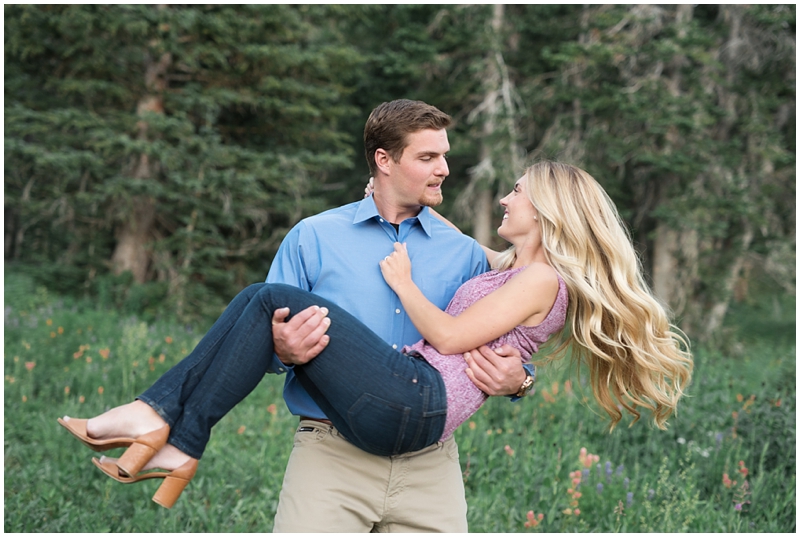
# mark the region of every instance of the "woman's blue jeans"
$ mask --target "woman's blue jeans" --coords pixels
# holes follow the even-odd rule
[[[200,458],[210,437],[211,428],[254,389],[262,379],[273,356],[272,317],[275,310],[286,306],[293,314],[313,305],[328,308],[331,324],[327,332],[331,340],[324,350],[307,364],[293,368],[298,380],[335,426],[351,443],[370,453],[387,456],[419,450],[438,441],[443,431],[446,414],[446,394],[441,375],[423,359],[398,352],[342,308],[316,295],[288,285],[260,283],[251,285],[238,294],[192,352],[160,378],[138,398],[152,407],[171,427],[169,443],[192,457]]]

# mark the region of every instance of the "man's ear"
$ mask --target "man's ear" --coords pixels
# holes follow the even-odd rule
[[[384,149],[380,148],[375,151],[374,157],[375,161],[376,168],[385,175],[390,175],[391,166],[393,159]]]

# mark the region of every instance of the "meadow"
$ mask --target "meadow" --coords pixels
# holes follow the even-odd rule
[[[456,432],[469,509],[470,532],[794,532],[796,528],[796,434],[795,297],[777,296],[759,303],[737,304],[722,335],[712,344],[694,348],[696,365],[690,392],[665,432],[642,421],[629,428],[625,423],[609,434],[606,421],[591,404],[591,394],[579,375],[565,367],[540,370],[535,394],[517,403],[495,397]],[[153,480],[125,486],[106,478],[90,462],[93,454],[55,423],[59,416],[88,417],[130,400],[194,347],[207,327],[182,325],[164,318],[145,321],[130,314],[51,294],[25,275],[5,272],[4,405],[4,531],[9,532],[270,532],[297,420],[287,412],[281,396],[282,378],[268,375],[251,396],[216,426],[197,475],[171,511],[149,501],[159,482]]]

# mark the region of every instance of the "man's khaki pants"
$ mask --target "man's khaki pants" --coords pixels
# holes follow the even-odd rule
[[[419,451],[399,456],[383,457],[366,453],[346,441],[334,427],[313,420],[302,420],[296,432],[281,491],[273,532],[436,532],[467,533],[465,496],[456,442],[452,438]]]

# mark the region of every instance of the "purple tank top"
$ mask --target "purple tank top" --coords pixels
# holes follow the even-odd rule
[[[404,347],[403,353],[416,352],[441,373],[446,388],[447,398],[447,416],[444,431],[441,440],[447,439],[461,423],[465,421],[480,408],[488,396],[474,385],[465,372],[466,364],[462,355],[442,355],[432,346],[422,339],[413,345]],[[554,333],[560,330],[565,324],[568,301],[566,285],[562,278],[558,275],[559,287],[557,296],[549,313],[539,325],[532,327],[520,325],[486,345],[493,349],[506,344],[516,348],[521,352],[523,362],[528,362],[533,354]],[[462,285],[457,291],[445,311],[453,316],[457,316],[475,302],[497,289],[525,267],[501,271],[493,270],[473,278]]]

